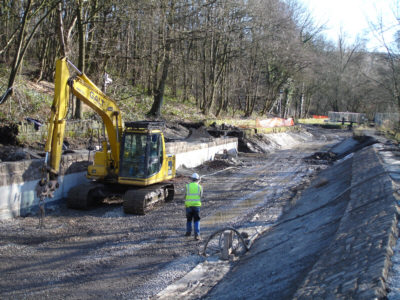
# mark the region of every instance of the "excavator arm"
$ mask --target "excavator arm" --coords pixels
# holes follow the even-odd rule
[[[51,113],[48,124],[48,132],[45,147],[46,156],[45,159],[45,170],[51,177],[51,179],[58,175],[62,151],[66,121],[66,117],[68,112],[69,94],[69,87],[67,83],[69,78],[69,71],[65,60],[58,60],[56,64],[55,81],[54,96],[51,108]]]
[[[66,123],[66,119],[69,106],[69,97],[72,92],[78,99],[89,106],[101,117],[105,127],[110,146],[113,169],[115,174],[118,172],[120,147],[120,140],[123,128],[122,120],[120,111],[115,102],[104,94],[86,75],[81,72],[70,62],[65,57],[56,61],[55,83],[54,96],[48,127],[48,133],[45,148],[46,155],[45,160],[45,165],[43,169],[43,177],[39,184],[43,185],[52,181],[56,181],[60,170],[60,163]],[[79,74],[71,78],[68,67],[69,63]],[[45,196],[53,196],[51,194]]]

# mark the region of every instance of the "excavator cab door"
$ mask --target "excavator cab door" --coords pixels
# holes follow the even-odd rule
[[[162,141],[161,134],[157,133],[154,133],[150,135],[150,139],[151,139],[149,142],[150,146],[149,165],[149,170],[148,175],[149,177],[160,172],[163,159],[162,155],[163,155]]]
[[[152,133],[148,132],[144,133],[130,132],[126,132],[123,138],[121,151],[120,170],[120,177],[128,178],[147,179],[160,171],[162,162],[162,141],[160,133]]]

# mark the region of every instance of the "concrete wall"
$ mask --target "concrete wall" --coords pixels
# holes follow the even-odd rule
[[[41,176],[41,168],[45,159],[36,159],[34,160],[28,160],[13,162],[6,162],[0,163],[0,219],[4,219],[12,217],[23,216],[30,214],[33,210],[37,209],[38,200],[35,194],[35,187]],[[88,159],[88,152],[84,153],[79,153],[64,155],[61,161],[60,172],[61,176],[59,177],[60,187],[56,192],[54,198],[49,200],[50,203],[61,199],[67,195],[69,189],[79,182],[86,181],[85,170],[89,164]]]
[[[35,187],[38,181],[41,177],[40,169],[44,161],[36,159],[14,162],[8,162],[0,163],[0,219],[5,219],[20,216],[24,216],[37,213],[38,199],[35,194]],[[208,160],[214,159],[215,154],[227,150],[237,150],[238,142],[236,138],[218,138],[220,139],[206,140],[202,142],[183,142],[167,143],[166,148],[167,154],[176,154],[176,167],[179,168],[180,166],[193,167],[197,166]],[[54,204],[67,196],[69,189],[74,186],[87,180],[85,176],[88,163],[88,152],[82,152],[62,156],[61,167],[59,179],[60,187],[56,192],[54,198],[46,200],[46,205]]]
[[[234,149],[237,150],[238,144],[237,138],[218,138],[200,142],[182,142],[166,143],[166,153],[176,154],[176,168],[183,166],[190,168],[200,165],[206,161],[213,160],[216,153],[222,153],[223,150],[230,150]]]

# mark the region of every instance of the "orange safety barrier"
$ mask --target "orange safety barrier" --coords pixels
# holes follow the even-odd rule
[[[313,115],[312,118],[317,119],[329,119],[329,117],[328,116],[320,115]]]
[[[293,118],[284,119],[282,118],[269,118],[271,119],[258,120],[257,118],[256,122],[256,126],[259,127],[269,128],[276,127],[290,126],[294,126],[294,123]]]

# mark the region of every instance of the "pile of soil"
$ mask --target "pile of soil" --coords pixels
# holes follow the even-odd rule
[[[229,158],[225,159],[215,159],[211,161],[207,161],[205,162],[200,166],[196,168],[196,172],[197,171],[202,174],[225,169],[231,167],[236,167],[241,166],[244,164],[242,162],[236,159],[232,158]]]
[[[205,127],[201,127],[199,128],[195,128],[191,129],[189,137],[185,140],[190,141],[194,141],[203,140],[201,141],[208,140],[212,140],[213,138],[208,132],[206,128]]]
[[[170,122],[166,122],[166,125],[163,131],[166,143],[167,142],[171,142],[179,140],[183,140],[187,138],[190,134],[190,130],[186,127],[181,124],[177,123]]]
[[[337,160],[337,155],[334,153],[329,151],[327,152],[316,152],[313,154],[309,156],[304,158],[304,161],[308,163],[317,164],[330,164]]]

